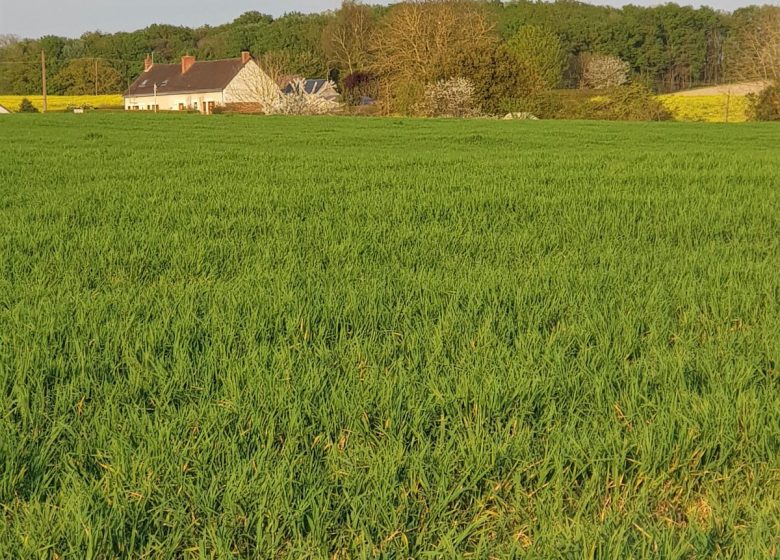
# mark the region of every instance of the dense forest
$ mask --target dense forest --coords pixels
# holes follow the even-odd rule
[[[539,66],[551,63],[555,68],[549,79],[537,70],[536,77],[550,87],[576,87],[583,82],[583,62],[587,57],[607,55],[624,64],[633,81],[638,81],[658,92],[669,92],[698,85],[720,83],[740,76],[743,38],[761,15],[776,8],[747,7],[728,14],[706,7],[694,8],[669,4],[653,7],[626,6],[620,9],[566,0],[551,2],[467,2],[463,0],[434,0],[396,4],[392,7],[363,5],[348,1],[338,10],[315,14],[290,13],[277,18],[251,11],[224,25],[193,28],[156,24],[138,31],[113,33],[89,32],[78,38],[48,36],[33,40],[0,35],[0,94],[32,94],[41,90],[40,53],[46,53],[50,94],[114,93],[122,90],[141,72],[144,57],[151,52],[157,62],[171,62],[188,53],[202,59],[230,58],[247,49],[266,67],[278,74],[331,78],[342,86],[347,78],[359,81],[365,75],[441,79],[466,67],[483,81],[496,81],[499,73],[513,74],[513,68],[501,70],[507,48]],[[403,58],[403,43],[422,46],[427,68],[411,60],[404,69],[390,68]],[[411,26],[405,10],[431,9],[435,30]],[[436,51],[442,40],[453,48]],[[440,24],[453,14],[452,25]]]

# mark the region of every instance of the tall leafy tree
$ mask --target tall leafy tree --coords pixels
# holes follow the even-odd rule
[[[475,88],[475,96],[484,112],[490,114],[496,114],[504,112],[512,108],[513,101],[530,95],[535,88],[534,77],[525,73],[517,58],[502,42],[494,41],[473,49],[469,49],[463,52],[458,60],[458,65],[461,75],[469,79]]]
[[[508,41],[507,47],[514,56],[521,72],[525,73],[535,89],[551,89],[557,87],[560,83],[563,73],[566,56],[559,38],[552,32],[544,28],[533,25],[527,25],[520,28],[516,34]]]
[[[104,61],[99,59],[77,59],[72,61],[56,75],[53,82],[57,89],[66,95],[112,94],[120,91],[123,87],[123,78],[121,73],[116,70]]]
[[[0,48],[0,92],[17,95],[37,93],[41,91],[41,82],[40,59],[41,45],[39,41],[33,40],[20,40],[18,41],[10,41],[4,48]]]

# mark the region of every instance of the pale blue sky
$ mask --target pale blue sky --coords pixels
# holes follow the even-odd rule
[[[152,23],[166,23],[192,26],[226,23],[246,11],[255,10],[277,16],[290,11],[313,12],[336,8],[341,0],[221,0],[217,2],[207,0],[0,0],[0,34],[13,34],[23,37],[37,37],[49,34],[76,37],[87,31],[101,30],[105,32],[128,31],[145,27]],[[703,3],[718,9],[729,10],[755,3],[777,4],[780,0],[710,0]],[[628,3],[647,5],[664,3],[656,0],[635,0],[631,2],[616,0],[604,0],[591,3],[617,5]],[[702,3],[678,0],[682,4],[698,5]]]

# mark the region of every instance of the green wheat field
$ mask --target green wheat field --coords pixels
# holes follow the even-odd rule
[[[298,559],[555,558],[773,558],[780,552],[780,126],[652,123],[456,121],[172,115],[10,115],[0,119],[0,546],[2,558],[293,558]]]

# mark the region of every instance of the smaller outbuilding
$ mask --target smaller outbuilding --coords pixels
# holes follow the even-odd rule
[[[320,97],[329,101],[338,101],[340,96],[333,82],[329,80],[321,79],[307,79],[303,81],[303,93]],[[296,86],[294,81],[290,80],[284,87],[282,91],[286,95],[296,93]]]
[[[11,111],[2,105],[0,105],[0,114],[10,114],[11,112]]]

